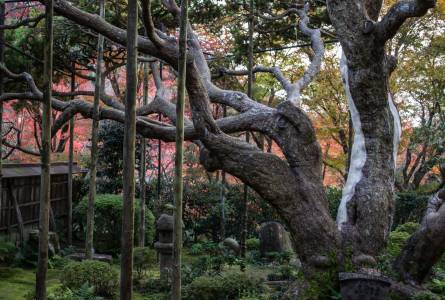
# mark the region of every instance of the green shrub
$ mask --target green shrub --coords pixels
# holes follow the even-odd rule
[[[254,250],[259,250],[260,248],[260,240],[257,238],[251,238],[246,240],[246,246],[249,251]]]
[[[56,288],[52,291],[48,293],[48,300],[102,300],[105,298],[98,296],[96,296],[94,287],[90,287],[88,284],[84,284],[78,289],[72,290],[66,287],[61,286]]]
[[[105,253],[119,253],[121,245],[122,212],[123,208],[122,198],[120,195],[104,194],[98,194],[95,203],[95,226],[94,230],[95,248],[98,252]],[[80,203],[76,207],[74,211],[74,218],[75,222],[79,227],[81,229],[83,225],[81,224],[86,224],[86,218],[88,201],[88,197],[84,197]],[[145,217],[146,223],[146,243],[149,244],[153,241],[155,230],[154,221],[154,217],[150,210],[146,209],[146,213]],[[139,200],[135,199],[135,228],[139,228],[140,214]],[[135,243],[138,243],[138,231],[135,229]],[[81,237],[85,236],[83,230],[79,231]]]
[[[54,255],[53,257],[49,259],[48,263],[48,267],[51,269],[60,269],[64,267],[69,263],[71,262],[71,260],[67,258],[58,255]]]
[[[249,293],[259,293],[263,290],[262,279],[258,277],[246,274],[245,272],[234,271],[211,277],[209,276],[202,276],[198,277],[184,289],[185,300],[228,300],[237,299]]]
[[[439,296],[429,291],[426,291],[418,293],[413,297],[413,300],[439,300],[444,299]]]
[[[155,251],[154,250],[147,247],[135,247],[133,253],[134,267],[137,273],[139,279],[142,278],[143,274],[147,271],[150,266],[155,263],[156,255]]]
[[[196,243],[192,245],[190,249],[190,254],[193,255],[200,255],[204,253],[204,248],[202,244],[200,243]]]
[[[6,241],[0,240],[0,264],[5,265],[9,265],[13,262],[17,249],[13,243]]]
[[[79,289],[86,283],[90,286],[94,287],[95,295],[109,298],[113,298],[117,296],[118,292],[119,280],[118,272],[112,268],[108,263],[98,261],[86,260],[81,262],[72,262],[66,265],[63,270],[61,276],[61,281],[64,286],[72,290]]]
[[[393,262],[399,255],[406,242],[409,238],[415,231],[419,225],[418,223],[410,222],[398,226],[395,230],[390,233],[387,246],[385,250],[379,257],[379,262],[380,268],[383,272],[389,276],[395,276],[392,266]]]
[[[284,265],[279,267],[276,271],[270,274],[268,274],[268,280],[273,281],[295,280],[296,280],[298,276],[298,270],[294,267],[288,265]]]
[[[275,261],[281,264],[285,264],[289,263],[294,254],[292,252],[288,251],[285,251],[281,252],[269,252],[265,253],[266,258],[272,261]]]
[[[342,195],[342,189],[341,189],[334,187],[330,186],[326,187],[326,195],[328,199],[329,209],[331,216],[335,219],[337,215],[338,207],[339,207]]]
[[[138,283],[136,287],[138,291],[144,294],[151,294],[149,295],[160,293],[165,293],[171,290],[171,287],[168,281],[163,279],[155,278],[149,278],[146,280],[142,281],[138,281]]]
[[[427,205],[430,194],[425,194],[413,192],[406,192],[404,193],[397,193],[396,196],[395,214],[394,215],[393,228],[396,228],[400,225],[409,222],[419,222],[423,216]]]

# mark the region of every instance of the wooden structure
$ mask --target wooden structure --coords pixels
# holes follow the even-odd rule
[[[15,229],[22,239],[25,228],[37,228],[39,220],[39,208],[40,182],[41,168],[40,164],[3,164],[3,195],[0,205],[0,234],[4,233],[8,233]],[[61,162],[51,164],[51,218],[65,221],[68,211],[68,163]],[[72,168],[74,174],[83,172],[75,163]]]

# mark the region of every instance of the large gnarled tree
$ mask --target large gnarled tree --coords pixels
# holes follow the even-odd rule
[[[360,258],[371,263],[384,247],[389,234],[394,206],[394,160],[400,132],[399,118],[388,89],[388,79],[397,61],[385,53],[385,46],[407,19],[424,15],[436,2],[432,0],[415,0],[399,1],[380,17],[382,0],[327,0],[327,7],[331,21],[343,51],[341,70],[354,127],[354,142],[351,152],[351,163],[338,217],[336,222],[329,214],[322,181],[322,156],[312,123],[301,106],[301,90],[309,85],[320,69],[324,51],[320,30],[310,27],[308,15],[309,4],[289,1],[288,10],[267,13],[266,19],[279,20],[293,14],[298,16],[298,29],[311,40],[312,49],[311,62],[301,78],[296,81],[289,80],[278,66],[255,66],[252,72],[268,72],[280,82],[287,98],[275,108],[256,102],[241,92],[223,89],[215,85],[196,33],[188,25],[187,88],[192,115],[191,120],[185,120],[185,139],[198,144],[201,151],[200,161],[208,171],[222,170],[239,178],[276,209],[291,231],[294,247],[306,267],[329,267],[332,262],[327,258],[333,254],[341,257],[345,249],[352,249],[354,258]],[[438,193],[432,200],[421,227],[410,240],[397,264],[404,278],[420,284],[443,252],[443,241],[431,237],[445,236],[445,210],[443,193]],[[153,72],[157,93],[153,101],[137,110],[137,131],[145,137],[171,142],[175,140],[175,106],[164,98],[164,88],[157,72]],[[146,1],[141,1],[143,22],[148,35],[137,37],[138,52],[156,58],[177,70],[179,49],[177,39],[155,28]],[[62,0],[55,0],[55,11],[60,15],[103,35],[110,41],[124,46],[128,43],[126,30],[117,27]],[[93,113],[91,104],[82,100],[63,101],[53,98],[53,109],[62,112],[53,125],[53,135],[75,114],[79,113],[91,119]],[[271,153],[265,153],[255,146],[229,134],[244,131],[258,132],[273,140],[281,148],[284,158]],[[42,95],[28,74],[14,74],[2,67],[6,77],[29,82],[30,91],[5,93],[2,100],[22,99],[42,102]],[[100,94],[104,105],[100,110],[100,118],[124,122],[126,116],[122,104],[116,99],[105,94]],[[210,103],[217,103],[234,109],[238,114],[215,120],[211,114]],[[163,7],[179,22],[180,9],[174,0],[162,0]],[[171,120],[171,124],[153,120],[148,117],[159,112]],[[243,70],[225,70],[226,74],[248,74]],[[427,259],[420,263],[422,257]]]

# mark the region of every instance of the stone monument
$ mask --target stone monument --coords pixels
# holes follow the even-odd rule
[[[160,269],[161,279],[168,280],[172,269],[173,263],[173,239],[174,219],[172,215],[162,214],[159,218],[156,223],[156,228],[158,232],[159,240],[154,245],[155,248],[159,255],[160,259]]]

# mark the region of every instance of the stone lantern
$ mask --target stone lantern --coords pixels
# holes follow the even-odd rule
[[[154,244],[154,246],[159,255],[160,259],[160,269],[161,279],[168,280],[173,266],[173,239],[174,219],[172,215],[162,214],[159,218],[156,223],[156,228],[158,232],[159,237],[159,241]]]

